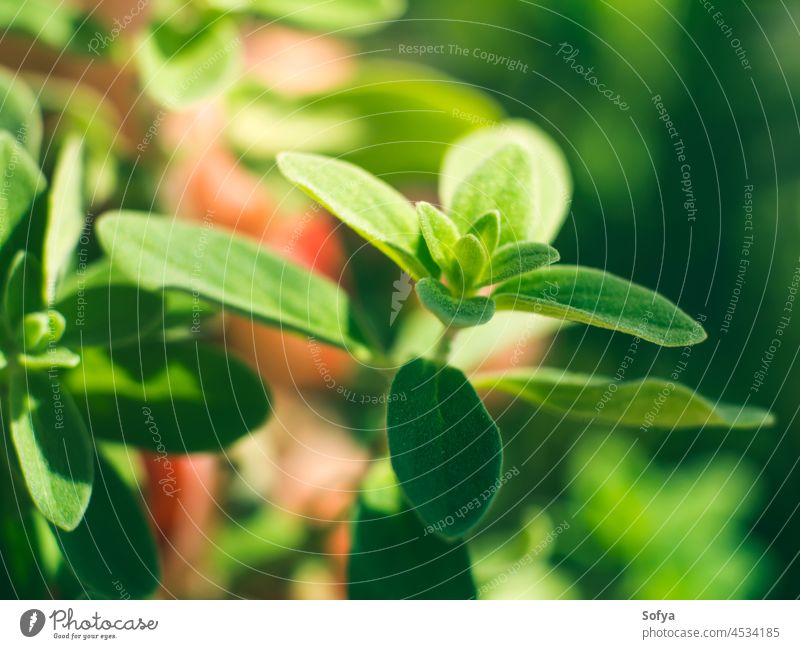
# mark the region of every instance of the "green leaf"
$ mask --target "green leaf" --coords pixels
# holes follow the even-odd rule
[[[459,370],[418,358],[403,366],[394,378],[388,400],[387,427],[392,465],[405,493],[425,523],[447,537],[460,537],[474,527],[486,512],[497,490],[502,461],[502,445],[499,431],[466,378]]]
[[[24,367],[30,370],[36,370],[45,371],[54,368],[65,368],[69,369],[77,367],[81,361],[81,357],[65,347],[50,347],[42,352],[34,354],[27,353],[18,355],[18,362]]]
[[[63,316],[55,310],[46,312],[36,312],[27,314],[23,319],[21,329],[21,340],[23,349],[28,353],[35,353],[42,350],[50,343],[57,343],[63,334],[65,323]]]
[[[441,270],[450,269],[455,253],[455,246],[460,236],[458,230],[448,217],[431,204],[424,202],[417,202],[416,208],[421,230],[431,256]]]
[[[670,301],[650,290],[608,273],[594,269],[570,266],[555,266],[535,271],[501,285],[492,293],[499,309],[511,309],[532,312],[547,316],[561,318],[627,333],[666,347],[693,345],[703,341],[707,336],[702,327]]]
[[[386,27],[393,19],[399,17],[406,9],[406,0],[339,0],[335,3],[318,2],[320,0],[255,0],[245,4],[249,10],[277,18],[303,28],[325,32],[343,30],[348,34],[371,32]],[[213,0],[214,4],[231,5],[241,5],[244,0]]]
[[[659,428],[663,429],[716,427],[737,428],[756,428],[774,423],[774,419],[769,412],[753,406],[739,406],[712,401],[683,385],[670,380],[654,378],[621,382],[609,377],[573,373],[551,368],[536,368],[502,373],[478,375],[473,382],[479,389],[494,390],[505,392],[559,415],[636,428]]]
[[[33,160],[38,160],[42,137],[42,122],[41,113],[34,94],[31,90],[19,77],[18,73],[5,68],[0,68],[0,131],[8,131],[15,137],[20,144],[24,145]]]
[[[149,292],[135,285],[135,281],[112,269],[106,261],[100,261],[80,269],[64,281],[53,307],[64,315],[67,325],[61,342],[78,349],[92,345],[122,345],[137,341],[155,330],[163,321],[164,310],[162,293]]]
[[[348,596],[352,599],[475,599],[476,592],[471,573],[471,564],[465,541],[449,543],[423,526],[404,500],[391,470],[385,471],[383,463],[378,463],[367,476],[361,496],[358,501],[353,526],[353,541],[348,562]],[[375,473],[381,474],[376,480]]]
[[[414,207],[398,192],[384,182],[352,164],[324,156],[300,153],[281,153],[278,157],[278,166],[285,177],[381,251],[416,279],[430,275],[421,258],[420,250],[425,244],[421,235]]]
[[[260,378],[239,360],[206,344],[189,341],[169,343],[154,341],[148,344],[112,349],[90,348],[84,349],[81,365],[66,376],[66,383],[74,394],[80,394],[87,421],[95,437],[117,441],[159,453],[218,452],[264,423],[270,413],[270,395]]]
[[[493,254],[499,242],[501,223],[499,212],[496,210],[492,210],[475,220],[470,229],[471,234],[477,237],[482,243],[489,255]]]
[[[66,561],[90,595],[114,598],[126,595],[135,598],[149,596],[158,586],[160,574],[156,544],[143,508],[140,495],[133,493],[107,461],[98,458],[95,471],[96,479],[90,502],[82,522],[71,532],[55,531]]]
[[[457,241],[454,248],[455,260],[449,271],[449,276],[454,285],[466,291],[471,290],[482,275],[489,262],[488,254],[481,241],[475,235],[467,234]]]
[[[510,243],[500,247],[495,253],[477,285],[482,286],[495,284],[510,278],[527,273],[541,267],[555,263],[561,258],[556,249],[546,244],[535,242],[521,242],[519,243]]]
[[[4,189],[0,194],[0,248],[7,241],[18,222],[27,211],[33,200],[46,187],[46,182],[37,165],[28,152],[12,135],[5,131],[0,131],[0,175],[2,175]]]
[[[527,240],[531,227],[531,221],[534,215],[532,205],[532,162],[526,150],[515,144],[506,144],[487,156],[461,183],[456,190],[449,213],[462,231],[468,231],[472,224],[489,211],[496,210],[500,214],[501,224],[499,239],[500,244]]]
[[[84,185],[82,169],[83,147],[82,139],[73,133],[64,141],[55,167],[51,190],[49,196],[47,228],[45,234],[43,264],[46,299],[50,302],[55,298],[59,285],[67,271],[74,265],[75,260],[71,258],[85,228],[83,198],[82,194]]]
[[[99,240],[114,268],[124,273],[149,290],[174,289],[191,293],[232,310],[285,329],[302,333],[327,343],[339,346],[360,357],[368,356],[367,347],[362,341],[352,320],[352,311],[348,295],[334,283],[274,254],[251,241],[210,227],[192,225],[166,218],[119,211],[103,217],[98,224]]]
[[[32,255],[20,250],[13,259],[9,268],[4,291],[4,302],[5,318],[11,333],[21,324],[24,314],[40,311],[45,308],[42,292],[42,279],[41,268],[38,261]]]
[[[93,471],[91,439],[79,412],[70,395],[59,382],[58,377],[36,372],[15,371],[11,373],[10,391],[11,433],[28,489],[35,505],[49,521],[66,530],[72,530],[80,523],[92,492]]]
[[[524,148],[528,154],[531,177],[529,182],[517,177],[517,189],[527,188],[531,194],[523,202],[531,208],[529,228],[518,233],[522,240],[532,240],[548,243],[552,241],[560,230],[569,208],[572,191],[572,181],[568,166],[561,150],[548,135],[532,124],[523,120],[510,120],[493,127],[485,128],[468,135],[454,143],[448,151],[442,168],[440,196],[446,211],[450,211],[460,186],[475,173],[482,161],[509,144],[515,144]]]
[[[235,23],[223,18],[217,18],[213,22],[184,24],[181,20],[166,21],[154,24],[143,36],[135,52],[142,86],[146,92],[158,102],[171,109],[178,109],[221,93],[239,76],[242,62],[241,43]]]
[[[469,327],[479,325],[489,321],[493,317],[495,310],[493,299],[481,296],[462,298],[452,296],[444,285],[431,278],[424,278],[416,283],[415,288],[421,303],[438,318],[445,326],[454,327]]]

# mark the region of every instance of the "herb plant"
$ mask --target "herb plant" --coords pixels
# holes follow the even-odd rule
[[[160,455],[218,450],[263,423],[269,412],[269,399],[259,378],[240,362],[219,351],[200,333],[191,307],[182,296],[141,290],[134,279],[117,273],[93,246],[92,219],[86,209],[87,182],[85,142],[73,132],[49,144],[58,153],[51,172],[41,172],[42,120],[32,92],[12,75],[0,75],[4,100],[0,114],[0,165],[4,179],[0,199],[0,276],[4,277],[0,331],[0,403],[3,431],[0,500],[0,544],[4,568],[2,592],[12,597],[141,597],[153,594],[160,580],[155,537],[131,475],[131,459],[118,452],[121,443]],[[204,305],[203,318],[213,315]]]
[[[364,481],[354,516],[349,564],[349,595],[354,598],[475,598],[467,541],[505,482],[520,472],[503,468],[501,433],[475,389],[503,392],[560,415],[633,428],[757,427],[769,421],[769,414],[758,409],[721,404],[705,398],[671,378],[621,382],[609,397],[604,394],[612,380],[541,367],[468,377],[448,361],[461,331],[488,326],[499,311],[518,311],[615,330],[664,347],[688,348],[707,338],[701,325],[662,295],[600,270],[562,264],[552,243],[568,211],[572,180],[560,150],[547,136],[527,122],[515,121],[474,132],[450,146],[440,176],[440,207],[422,201],[414,205],[384,181],[345,161],[309,153],[283,153],[277,158],[280,171],[290,181],[389,258],[414,281],[418,302],[441,322],[434,344],[405,357],[396,349],[386,349],[370,336],[363,309],[341,286],[236,235],[147,213],[116,211],[100,217],[96,229],[113,277],[126,276],[148,295],[190,293],[218,306],[318,342],[343,348],[368,367],[393,374],[386,404],[387,463],[380,452]]]

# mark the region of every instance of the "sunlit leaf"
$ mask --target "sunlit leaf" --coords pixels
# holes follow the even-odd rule
[[[501,223],[499,237],[500,244],[527,240],[535,214],[533,208],[533,163],[528,152],[517,144],[505,144],[486,156],[456,188],[448,213],[459,226],[462,232],[467,232],[474,223],[489,211],[497,210]]]
[[[527,273],[543,266],[555,263],[561,258],[556,249],[546,244],[535,242],[508,243],[498,249],[485,269],[478,286],[483,286],[498,283],[513,277]]]
[[[493,254],[499,242],[501,223],[499,212],[496,210],[491,210],[473,222],[470,228],[470,233],[477,237],[481,242],[489,255]]]
[[[251,241],[213,228],[182,223],[169,218],[118,211],[101,218],[98,224],[98,236],[115,270],[123,272],[149,290],[175,289],[191,293],[232,310],[287,330],[301,333],[327,343],[342,347],[357,355],[366,355],[366,349],[352,320],[352,309],[347,294],[336,284],[280,257]]]
[[[43,266],[46,296],[49,301],[53,300],[63,276],[76,261],[71,258],[85,226],[84,220],[82,158],[82,141],[79,136],[73,135],[65,140],[57,160],[49,196],[47,229],[45,235],[43,259]]]
[[[502,284],[492,294],[498,309],[511,309],[532,312],[547,316],[565,319],[632,334],[650,342],[669,347],[692,345],[703,341],[707,335],[699,324],[670,301],[650,290],[608,273],[596,269],[559,265],[538,270]]]
[[[443,271],[451,267],[455,251],[455,245],[460,237],[457,229],[448,217],[431,204],[424,202],[417,202],[416,207],[421,230],[432,258]]]
[[[415,209],[401,194],[384,182],[352,164],[331,158],[312,154],[283,153],[278,156],[278,165],[283,175],[338,218],[383,252],[416,279],[431,274],[420,259],[420,249],[426,245],[421,236]]]
[[[73,530],[80,522],[90,499],[93,478],[92,443],[82,417],[71,397],[61,384],[58,377],[51,374],[18,370],[11,373],[10,397],[12,437],[31,498],[37,507],[48,520],[66,530]]]
[[[529,239],[546,243],[551,242],[560,230],[569,208],[572,192],[572,181],[568,166],[561,150],[551,138],[536,126],[523,120],[512,120],[471,133],[453,144],[446,156],[440,180],[440,197],[448,211],[454,203],[457,190],[477,169],[483,160],[509,144],[514,144],[525,149],[529,156],[532,176],[530,182],[519,181],[519,187],[528,187],[531,193],[528,199],[533,211],[530,222],[530,228],[520,234],[523,240]]]
[[[449,270],[449,275],[455,285],[469,290],[473,288],[489,264],[488,252],[481,241],[474,234],[467,234],[459,239],[454,246],[455,259],[453,265]]]

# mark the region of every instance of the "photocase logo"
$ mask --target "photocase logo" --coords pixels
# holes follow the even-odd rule
[[[45,615],[41,610],[35,609],[30,609],[22,614],[20,621],[20,629],[23,635],[27,637],[31,637],[35,636],[43,629],[45,622]]]

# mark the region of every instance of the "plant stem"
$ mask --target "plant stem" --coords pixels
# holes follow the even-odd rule
[[[434,360],[441,363],[446,364],[450,353],[453,339],[457,331],[456,328],[448,327],[443,332],[437,344],[434,354]]]

